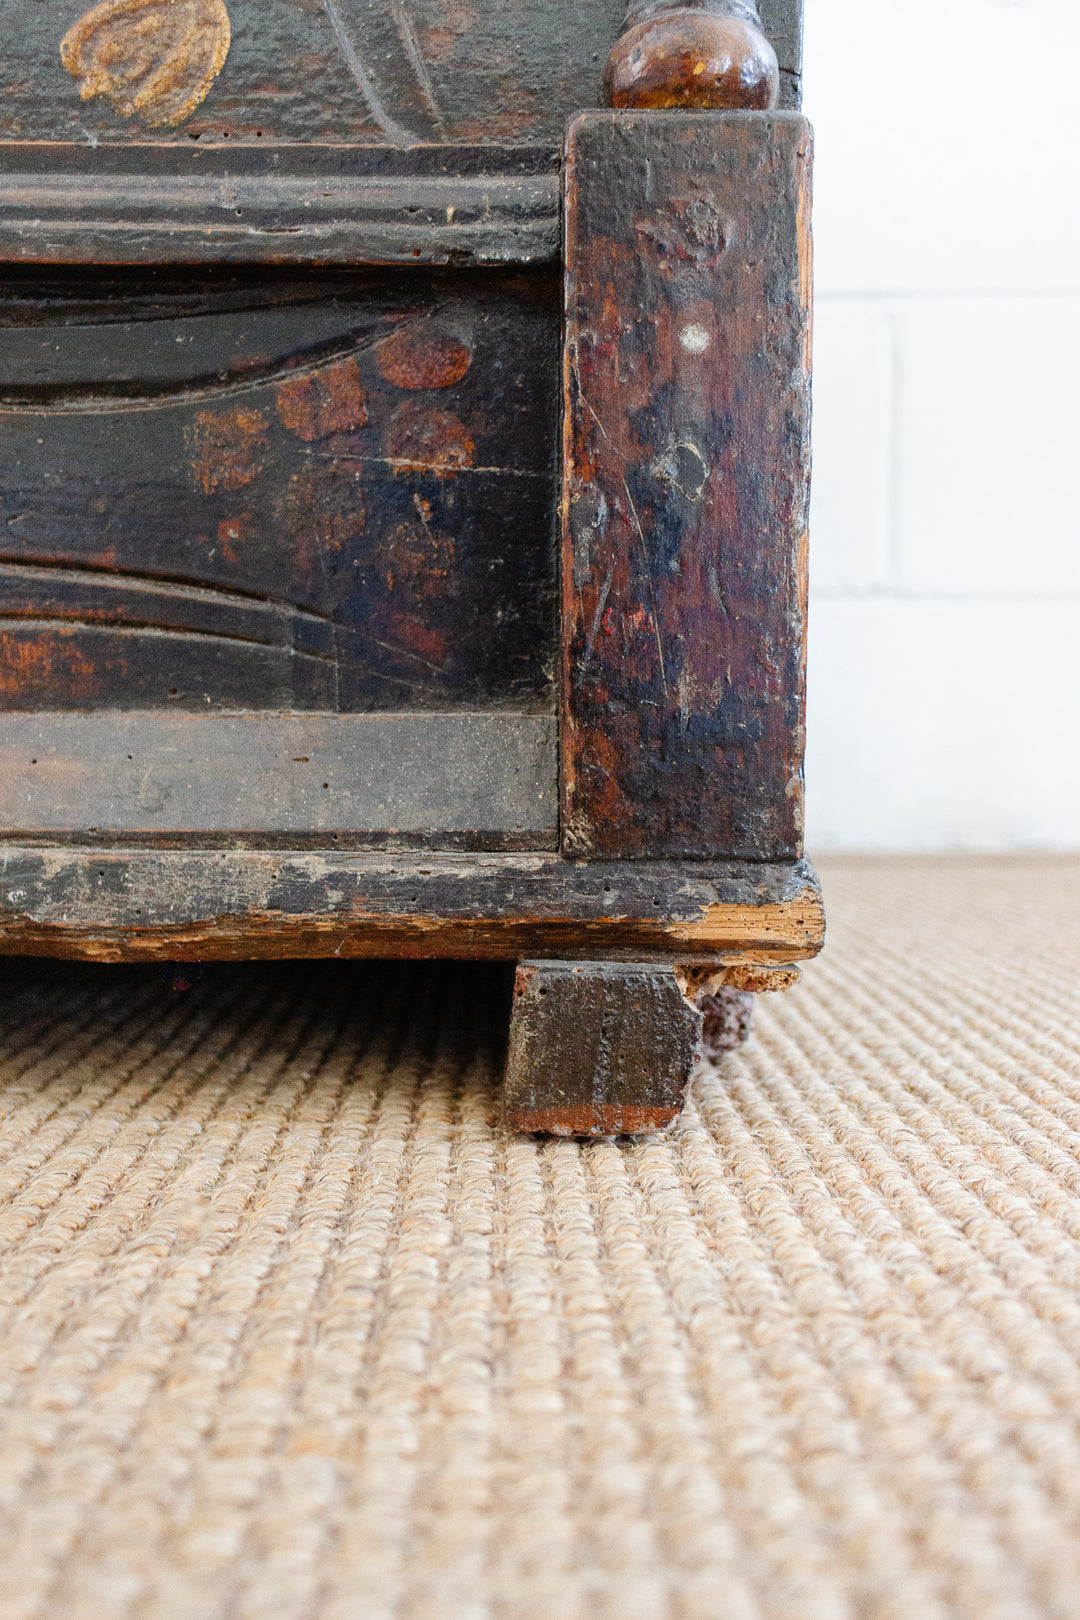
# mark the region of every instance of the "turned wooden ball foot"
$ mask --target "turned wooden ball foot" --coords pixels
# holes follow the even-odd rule
[[[735,1049],[749,1039],[751,1033],[755,999],[753,994],[724,986],[712,994],[702,994],[697,997],[697,1005],[703,1016],[701,1047],[707,1057],[715,1057]]]
[[[665,11],[630,28],[613,47],[605,72],[605,94],[608,104],[617,108],[659,109],[670,108],[770,110],[776,105],[779,92],[779,70],[775,51],[763,33],[749,21],[724,9],[698,9],[689,7]]]

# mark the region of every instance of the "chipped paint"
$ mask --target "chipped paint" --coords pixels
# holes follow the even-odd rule
[[[662,1130],[673,1122],[681,1110],[682,1098],[671,1106],[652,1107],[646,1106],[586,1104],[576,1107],[515,1108],[507,1112],[506,1121],[510,1129],[528,1134],[548,1135],[565,1138],[633,1135]]]
[[[261,411],[248,407],[237,407],[223,412],[203,411],[197,413],[193,423],[185,432],[191,454],[190,464],[193,476],[207,494],[220,490],[235,491],[249,484],[262,472],[263,464],[259,456],[268,449],[267,420]]]
[[[561,727],[564,851],[575,858],[793,858],[801,849],[805,600],[803,535],[808,474],[809,376],[803,365],[805,316],[799,293],[807,225],[807,126],[795,115],[585,114],[571,126],[566,209],[568,298],[565,372],[563,534],[564,713]]]
[[[408,401],[398,408],[389,425],[386,442],[387,456],[397,474],[404,476],[419,474],[433,475],[440,480],[452,479],[475,462],[475,440],[465,424],[452,412],[417,401]]]
[[[26,699],[61,690],[72,703],[95,696],[100,684],[93,664],[78,647],[73,630],[21,632],[17,630],[0,632],[0,698],[7,700],[7,707],[26,707]]]
[[[441,597],[453,594],[454,588],[453,570],[455,549],[453,537],[429,529],[423,524],[404,523],[395,526],[378,545],[375,552],[376,565],[388,589],[404,588],[415,598]]]
[[[278,388],[276,399],[278,414],[284,426],[306,443],[313,443],[337,433],[351,433],[367,424],[367,404],[361,381],[360,367],[355,357],[349,357],[310,374],[290,378]]]
[[[380,342],[375,349],[376,362],[383,377],[395,386],[406,390],[439,389],[453,386],[464,378],[470,367],[472,356],[468,346],[428,322],[404,325]]]

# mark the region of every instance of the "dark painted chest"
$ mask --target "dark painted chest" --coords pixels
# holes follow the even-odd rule
[[[808,130],[798,114],[801,7],[794,1],[612,0],[121,0],[27,5],[1,0],[0,42],[0,835],[11,880],[4,899],[6,947],[123,955],[311,952],[520,955],[778,964],[814,949],[814,879],[800,857],[809,325]]]

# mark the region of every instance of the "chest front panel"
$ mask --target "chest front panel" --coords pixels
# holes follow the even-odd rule
[[[0,701],[6,709],[257,708],[340,712],[473,707],[536,710],[553,706],[555,413],[558,359],[557,290],[549,273],[527,275],[274,277],[108,276],[10,280],[0,294]]]

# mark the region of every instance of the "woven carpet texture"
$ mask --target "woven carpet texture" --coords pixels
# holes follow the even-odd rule
[[[0,1612],[5,1620],[1010,1620],[1080,1618],[1080,865],[1077,861],[826,862],[831,941],[794,992],[761,1001],[753,1044],[700,1071],[686,1116],[666,1134],[580,1145],[508,1136],[496,1122],[506,974],[484,966],[339,964],[211,965],[185,990],[154,968],[2,962],[0,1288]]]

